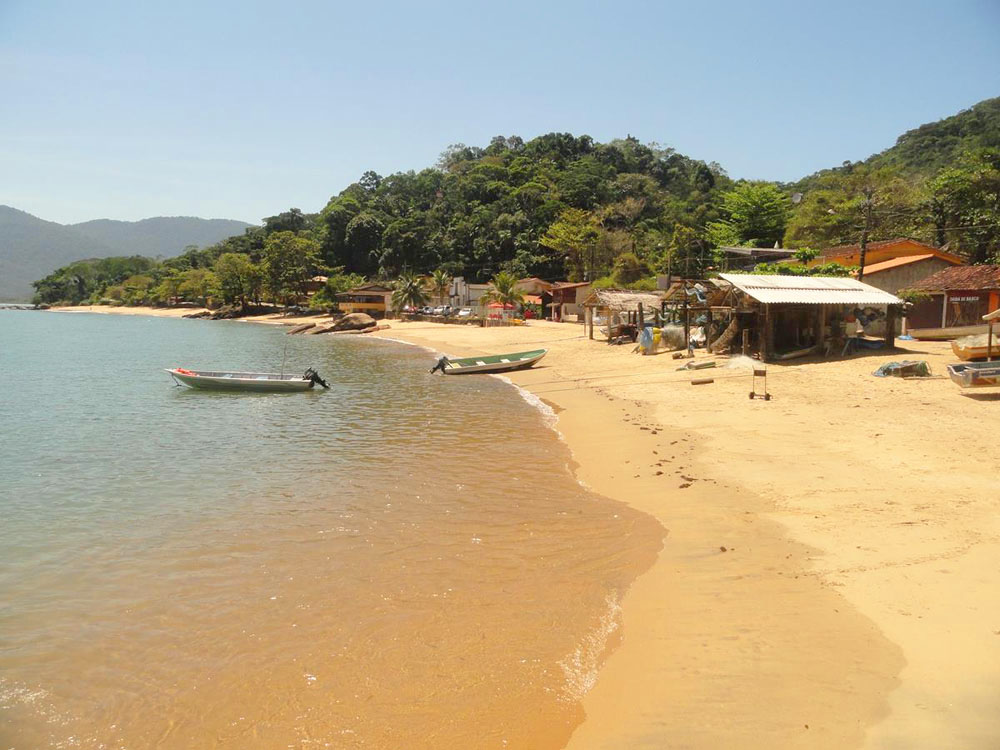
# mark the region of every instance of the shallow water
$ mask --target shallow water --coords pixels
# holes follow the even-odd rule
[[[590,685],[606,649],[616,638],[619,598],[662,543],[662,529],[650,518],[583,489],[572,477],[568,452],[539,411],[498,378],[430,376],[433,355],[400,344],[357,337],[286,337],[280,328],[232,322],[7,311],[0,313],[0,637],[0,747],[10,748],[558,747],[581,717],[577,700]],[[315,366],[333,388],[301,394],[233,394],[175,388],[162,368],[280,369],[284,357],[289,371]]]

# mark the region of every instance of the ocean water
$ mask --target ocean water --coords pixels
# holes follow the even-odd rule
[[[570,455],[542,412],[497,377],[432,377],[433,354],[398,343],[360,337],[286,336],[281,328],[241,323],[3,310],[0,329],[0,748],[559,748],[582,717],[578,702],[619,633],[619,598],[660,547],[663,531],[654,520],[584,489],[572,477]],[[317,368],[333,388],[297,394],[208,393],[177,388],[162,367],[275,371]]]

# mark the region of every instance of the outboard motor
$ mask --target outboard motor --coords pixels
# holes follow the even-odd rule
[[[319,385],[325,389],[329,389],[329,386],[325,380],[321,378],[317,372],[314,369],[310,368],[304,372],[304,378],[310,380],[315,385]]]
[[[438,361],[436,365],[430,371],[431,375],[432,374],[439,370],[444,374],[447,365],[449,361],[447,356],[442,356]]]

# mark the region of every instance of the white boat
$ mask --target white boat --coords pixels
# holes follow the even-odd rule
[[[296,374],[216,371],[198,371],[182,368],[166,369],[178,384],[198,389],[217,390],[237,390],[283,392],[293,392],[309,390],[318,384],[324,388],[329,388],[328,384],[311,368],[301,375]]]

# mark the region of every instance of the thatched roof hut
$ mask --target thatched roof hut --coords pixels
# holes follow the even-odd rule
[[[596,289],[582,302],[585,312],[585,322],[589,331],[589,336],[592,340],[595,313],[602,310],[606,313],[608,328],[608,340],[613,339],[614,319],[636,321],[640,316],[656,314],[660,311],[664,296],[662,292],[650,292],[627,290]]]

